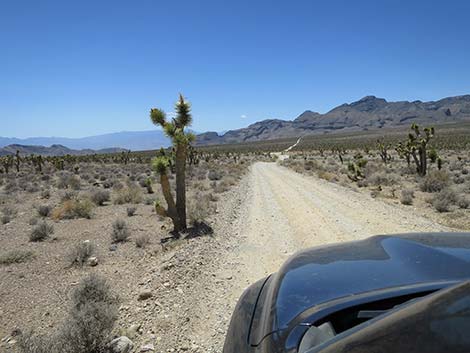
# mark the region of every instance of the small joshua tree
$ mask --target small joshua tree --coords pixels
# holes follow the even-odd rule
[[[398,153],[399,157],[405,159],[409,168],[411,161],[411,151],[410,146],[406,143],[399,142],[395,148],[396,152]]]
[[[165,155],[161,155],[152,159],[152,167],[160,176],[160,181],[165,200],[167,204],[166,211],[160,204],[156,203],[156,210],[158,214],[171,218],[173,222],[175,231],[178,232],[187,228],[186,215],[186,162],[188,151],[190,144],[194,139],[194,135],[185,131],[185,128],[191,125],[192,119],[190,112],[190,103],[180,94],[178,101],[175,105],[176,117],[168,121],[164,110],[153,108],[150,112],[150,117],[153,123],[162,127],[166,135],[172,139],[173,146],[175,153],[176,193],[176,202],[174,201],[167,175],[170,164],[170,159]]]
[[[17,173],[19,173],[20,169],[20,166],[23,160],[22,159],[20,155],[20,154],[19,150],[16,151],[15,160],[15,165]]]
[[[348,164],[348,178],[353,181],[358,181],[364,179],[364,174],[363,169],[366,165],[367,164],[367,160],[363,158],[362,154],[358,153],[354,156],[354,160]]]
[[[389,149],[390,145],[386,144],[384,140],[378,140],[377,143],[379,154],[381,158],[385,165],[386,164],[391,160],[391,156],[388,152],[388,147]]]

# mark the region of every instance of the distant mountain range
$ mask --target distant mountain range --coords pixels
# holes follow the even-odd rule
[[[245,128],[228,131],[221,136],[214,132],[208,132],[198,135],[196,142],[200,145],[232,143],[248,142],[325,133],[374,130],[391,127],[408,126],[414,122],[427,125],[431,125],[463,121],[470,121],[470,95],[451,97],[432,102],[412,101],[388,102],[384,99],[373,96],[368,96],[349,104],[343,104],[324,114],[317,113],[307,110],[292,121],[276,119],[264,120],[253,124]]]
[[[85,155],[97,153],[100,154],[112,153],[116,153],[126,151],[125,149],[117,148],[110,148],[97,150],[87,149],[77,150],[71,149],[61,145],[55,144],[49,147],[30,145],[11,144],[0,149],[0,156],[15,155],[18,150],[22,156],[29,155],[33,154],[47,156],[63,156],[68,154],[73,155]]]
[[[170,145],[170,140],[165,136],[161,130],[154,130],[150,131],[119,132],[80,138],[48,137],[33,137],[24,139],[0,137],[0,147],[15,144],[33,146],[42,146],[61,145],[71,149],[79,150],[88,149],[97,150],[111,148],[118,148],[134,150],[148,150],[162,147],[166,147]]]
[[[463,95],[429,102],[413,101],[388,102],[384,99],[373,96],[368,96],[349,104],[343,104],[323,114],[307,110],[293,120],[270,119],[257,122],[245,128],[227,131],[222,134],[215,132],[208,132],[197,135],[196,145],[205,145],[247,142],[319,134],[354,131],[378,130],[382,128],[408,126],[414,122],[426,125],[432,125],[465,121],[470,121],[470,95]],[[170,146],[170,141],[160,129],[149,131],[122,132],[79,138],[47,137],[37,137],[22,139],[0,137],[0,148],[11,145],[21,145],[29,150],[41,151],[39,146],[51,146],[38,153],[49,154],[84,154],[83,150],[90,150],[97,151],[105,149],[109,151],[117,151],[124,149],[135,151],[144,150],[150,150]],[[11,153],[15,146],[0,150],[0,153]],[[63,153],[66,148],[72,151]]]

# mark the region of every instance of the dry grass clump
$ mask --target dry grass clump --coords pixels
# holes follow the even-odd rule
[[[141,203],[143,198],[141,189],[137,185],[128,183],[126,186],[119,188],[115,191],[115,194],[113,199],[113,203],[118,205],[125,204],[137,204]]]
[[[88,199],[78,199],[74,199],[66,200],[64,201],[52,211],[51,217],[55,220],[70,219],[83,218],[90,219],[92,216],[93,207],[93,203]]]
[[[396,183],[398,179],[398,177],[396,174],[384,171],[377,171],[367,176],[367,178],[368,184],[376,186],[382,185],[386,185],[387,186],[392,185]]]
[[[437,211],[440,212],[449,212],[451,207],[451,206],[455,205],[458,199],[457,195],[453,189],[449,188],[445,188],[435,195],[434,196],[432,200],[432,204]]]
[[[87,240],[78,243],[70,251],[67,256],[67,262],[72,266],[77,266],[82,267],[87,261],[90,257],[94,255],[95,251],[95,246],[91,241]]]
[[[138,235],[135,240],[135,244],[137,248],[145,248],[150,242],[150,238],[148,234],[140,234],[142,235]]]
[[[81,182],[80,177],[76,175],[72,175],[68,173],[63,173],[58,176],[57,184],[57,188],[62,189],[66,189],[79,190],[81,187]]]
[[[436,170],[432,171],[425,176],[420,185],[421,191],[428,192],[438,192],[442,190],[449,185],[449,176],[447,172],[443,170]]]
[[[1,219],[0,218],[2,224],[6,224],[10,222],[17,214],[17,210],[14,207],[10,206],[4,206],[1,211],[2,214]]]
[[[193,196],[189,198],[188,203],[188,214],[191,224],[196,225],[200,223],[206,223],[209,216],[214,213],[216,209],[215,205],[211,201],[211,194],[205,194],[200,192],[196,192]]]
[[[118,298],[112,291],[106,280],[95,275],[83,279],[72,294],[71,305],[66,318],[56,331],[47,336],[35,336],[33,332],[29,331],[20,335],[18,342],[18,348],[21,353],[101,353],[109,352],[107,346],[111,338],[111,333],[118,316]]]
[[[32,230],[29,237],[30,241],[35,242],[42,241],[46,239],[51,236],[54,232],[54,228],[53,225],[50,225],[44,221],[43,221]]]
[[[3,265],[8,265],[18,263],[22,263],[26,262],[35,257],[34,253],[31,251],[18,249],[14,249],[0,254],[0,264]]]
[[[112,225],[112,229],[111,238],[113,243],[125,242],[129,239],[130,235],[130,231],[125,221],[120,219],[117,219]]]

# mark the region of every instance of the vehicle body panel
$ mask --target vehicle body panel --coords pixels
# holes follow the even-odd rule
[[[329,245],[305,250],[293,255],[259,290],[257,303],[252,314],[254,324],[246,341],[247,346],[255,348],[254,352],[296,352],[297,339],[306,331],[305,325],[329,305],[335,302],[336,308],[341,302],[345,305],[352,300],[360,300],[361,296],[369,301],[368,294],[383,297],[411,293],[420,291],[424,293],[453,285],[460,281],[470,279],[470,233],[420,233],[418,234],[380,235],[359,241]]]

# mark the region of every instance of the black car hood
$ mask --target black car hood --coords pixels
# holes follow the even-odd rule
[[[419,234],[383,235],[369,238],[364,240],[309,249],[293,255],[271,279],[261,298],[265,311],[259,315],[264,316],[264,325],[252,338],[256,340],[276,331],[287,328],[294,319],[305,310],[318,304],[344,297],[381,289],[430,282],[470,279],[470,237],[468,233],[421,233]]]

